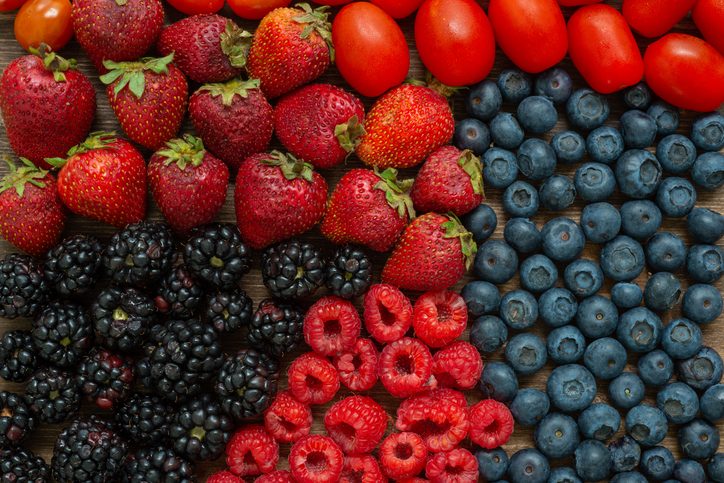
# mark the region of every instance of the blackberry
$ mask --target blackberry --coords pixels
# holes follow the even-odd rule
[[[265,285],[271,292],[274,297],[282,299],[295,299],[311,295],[324,283],[325,275],[325,263],[320,253],[313,245],[295,240],[291,240],[268,248],[262,256],[262,277]]]
[[[130,225],[113,236],[102,258],[104,267],[114,283],[126,286],[146,287],[158,281],[171,266],[174,252],[174,243],[169,227],[163,223],[146,221]]]
[[[31,332],[26,330],[15,330],[5,332],[0,340],[0,377],[8,381],[17,382],[25,382],[37,368],[37,360],[36,351],[32,343]]]
[[[273,355],[280,358],[294,350],[303,339],[303,326],[304,312],[299,308],[290,304],[267,299],[261,302],[250,323],[248,338],[251,346],[261,348]]]
[[[345,246],[337,250],[332,260],[328,263],[326,271],[326,286],[336,295],[348,299],[356,297],[365,293],[369,287],[371,282],[371,264],[369,259],[363,251],[353,247]]]
[[[51,465],[53,477],[56,481],[68,483],[75,482],[86,482],[103,483],[116,480],[126,456],[127,450],[126,442],[114,431],[111,425],[94,416],[87,418],[78,418],[60,433],[55,444]]]
[[[156,308],[152,299],[146,295],[132,288],[121,289],[115,288],[108,288],[99,294],[90,309],[90,314],[98,341],[107,348],[126,352],[141,348],[146,339],[151,327],[155,323]]]
[[[48,300],[48,286],[43,274],[42,267],[30,256],[18,254],[10,254],[0,261],[0,316],[9,319],[20,317],[33,317]]]
[[[201,392],[201,385],[212,378],[223,363],[223,353],[217,335],[212,327],[197,320],[170,321],[163,325],[155,326],[152,330],[152,343],[146,347],[146,357],[138,362],[137,373],[142,383],[148,388],[170,402],[178,402],[184,400]]]
[[[21,441],[35,428],[35,419],[28,406],[21,395],[5,391],[0,391],[0,447],[5,447],[17,445]]]
[[[136,451],[134,455],[129,456],[123,466],[120,481],[124,483],[189,483],[197,481],[195,477],[193,464],[177,455],[173,450],[162,446],[152,448],[142,448]]]
[[[172,407],[156,396],[136,393],[118,407],[115,414],[115,419],[118,429],[130,440],[142,446],[152,445],[161,443],[167,439],[169,426],[174,416]]]
[[[66,420],[78,412],[80,405],[80,393],[76,378],[72,374],[52,367],[40,369],[34,374],[26,385],[25,394],[26,401],[32,411],[40,421],[51,423],[58,423]]]
[[[180,407],[169,429],[170,438],[173,444],[173,449],[180,455],[185,456],[194,461],[215,459],[222,454],[234,428],[233,422],[223,411],[218,401],[211,394],[203,394],[188,401]]]
[[[191,236],[183,251],[184,261],[189,270],[203,282],[222,289],[229,289],[235,287],[250,268],[250,260],[249,249],[243,244],[239,230],[236,225],[228,223],[213,223],[195,229],[191,232]]]
[[[50,481],[50,470],[43,458],[36,455],[31,451],[20,447],[5,449],[0,448],[0,474],[2,483],[45,483]]]
[[[266,354],[253,349],[244,349],[225,361],[218,374],[215,390],[219,397],[224,411],[239,421],[256,417],[262,414],[269,406],[276,395],[279,376],[279,362]]]
[[[117,403],[126,399],[131,391],[134,378],[133,367],[130,362],[102,348],[95,348],[82,359],[77,369],[78,384],[82,393],[91,401],[102,409],[112,409]]]
[[[32,339],[39,356],[50,363],[63,368],[73,367],[92,346],[93,338],[92,327],[83,307],[72,303],[54,302],[42,308],[33,321]]]
[[[178,266],[165,276],[161,282],[155,301],[156,306],[160,312],[174,318],[187,319],[195,316],[200,306],[204,293],[202,288],[185,266]]]
[[[50,287],[58,294],[62,296],[74,296],[87,293],[96,283],[101,265],[101,259],[103,251],[103,246],[94,236],[76,235],[67,238],[48,252],[44,265],[44,273]]]
[[[249,296],[243,290],[237,289],[231,289],[233,290],[214,293],[207,296],[205,317],[208,323],[219,333],[236,331],[243,326],[248,325],[252,316],[253,306],[253,302]]]

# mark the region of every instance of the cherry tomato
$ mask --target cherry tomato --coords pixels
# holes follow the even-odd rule
[[[568,7],[585,5],[602,2],[601,1],[603,0],[558,0],[558,3],[562,6]]]
[[[575,66],[591,87],[598,92],[607,94],[635,84],[642,79],[644,71],[643,60],[635,39],[623,16],[615,8],[602,4],[581,7],[570,18],[568,24],[569,46],[569,54]]]
[[[4,12],[11,11],[15,10],[21,7],[27,0],[0,0],[0,12]]]
[[[224,5],[224,0],[167,0],[170,5],[177,10],[187,15],[206,14],[210,14],[218,12]]]
[[[15,37],[22,47],[27,50],[31,47],[39,47],[41,43],[45,43],[55,51],[60,49],[67,44],[73,34],[71,19],[71,4],[69,0],[30,0],[22,6],[15,19],[14,26]]]
[[[644,37],[658,37],[664,34],[673,28],[692,8],[697,0],[624,0],[622,10],[623,15],[632,29]]]
[[[724,56],[724,0],[699,0],[694,8],[692,15],[694,22],[706,40],[713,46]]]
[[[415,41],[422,61],[426,68],[443,84],[458,87],[476,83],[484,79],[492,68],[495,58],[495,39],[488,19],[482,7],[474,0],[426,0],[420,8],[415,18]]]
[[[268,13],[276,8],[287,7],[291,2],[291,0],[228,0],[228,3],[233,12],[240,17],[246,19],[261,19]]]
[[[671,33],[654,42],[647,48],[644,58],[646,82],[655,93],[665,101],[680,108],[704,112],[717,110],[724,102],[724,57],[713,47],[702,39],[686,34]]]
[[[364,96],[374,97],[403,82],[407,75],[410,63],[409,51],[404,35],[394,19],[377,6],[366,2],[356,2],[343,7],[333,20],[332,37],[336,52],[336,64],[343,78],[356,90]]]
[[[423,2],[425,0],[370,0],[371,2],[379,7],[394,18],[399,19],[405,18],[409,16],[417,10]]]
[[[490,0],[488,13],[495,35],[495,39],[502,50],[513,63],[526,72],[537,73],[554,66],[565,56],[568,46],[565,21],[561,10],[556,0]]]

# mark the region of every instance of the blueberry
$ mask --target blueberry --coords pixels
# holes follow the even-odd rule
[[[517,152],[518,168],[523,175],[532,180],[541,180],[549,177],[554,174],[556,166],[556,157],[555,153],[549,144],[542,140],[537,138],[528,138],[519,147]]]
[[[536,448],[549,458],[560,458],[572,455],[580,441],[579,430],[578,426],[573,418],[567,415],[559,413],[551,413],[544,418],[538,425],[534,433],[534,440]]]
[[[543,253],[555,261],[564,262],[573,260],[582,252],[585,245],[585,237],[581,228],[576,222],[566,217],[557,217],[546,222],[541,231]]]
[[[614,333],[619,322],[619,316],[617,308],[608,298],[598,295],[593,295],[582,300],[579,304],[576,316],[576,323],[578,327],[585,336],[591,339],[596,339],[608,336]]]
[[[508,244],[514,248],[518,253],[529,253],[534,252],[540,249],[542,241],[540,232],[533,221],[527,218],[518,217],[512,218],[506,223],[504,230],[504,238]]]
[[[539,314],[541,319],[550,327],[560,327],[569,324],[574,318],[578,308],[578,304],[573,294],[566,289],[560,288],[552,288],[543,293],[539,299]]]
[[[578,194],[583,200],[591,202],[601,201],[605,201],[612,195],[616,188],[616,178],[611,168],[601,163],[585,163],[577,169],[574,175],[574,185]]]
[[[490,146],[491,139],[488,127],[481,121],[477,119],[469,118],[456,123],[454,135],[454,144],[458,149],[465,150],[470,150],[479,156],[486,152]]]
[[[599,265],[595,262],[585,259],[578,259],[569,264],[564,271],[564,282],[567,288],[575,295],[582,298],[588,297],[599,291],[603,283],[603,273]]]
[[[633,471],[619,473],[613,476],[610,481],[612,483],[648,483],[648,481],[640,472]]]
[[[684,455],[689,458],[701,460],[710,458],[715,454],[718,448],[720,440],[720,435],[718,429],[710,424],[700,419],[696,419],[680,429],[678,435],[679,444]]]
[[[500,110],[502,105],[502,95],[496,83],[487,79],[470,88],[465,106],[468,114],[482,121],[488,121],[494,117]]]
[[[572,164],[580,162],[586,154],[586,145],[585,141],[581,135],[574,131],[563,131],[554,135],[550,142],[552,148],[558,160],[565,164]]]
[[[509,245],[502,241],[496,240],[488,240],[479,247],[474,262],[474,273],[479,279],[496,284],[501,284],[506,282],[514,276],[518,267],[518,258],[516,253]]]
[[[630,109],[646,109],[650,104],[652,100],[652,92],[644,82],[639,82],[639,83],[624,90],[623,95],[624,102]]]
[[[522,128],[518,120],[513,114],[502,112],[496,115],[490,122],[490,133],[495,146],[506,149],[517,149],[523,141],[525,136]]]
[[[674,457],[668,448],[661,446],[655,446],[645,450],[642,454],[640,466],[643,473],[652,479],[658,481],[665,480],[673,475],[675,462]]]
[[[688,231],[698,243],[712,244],[716,243],[724,233],[724,216],[718,212],[705,208],[696,207],[691,211],[687,217],[687,227]]]
[[[655,313],[648,309],[643,307],[636,307],[625,312],[620,316],[618,326],[616,332],[618,340],[630,351],[641,353],[649,352],[658,346],[662,336],[663,328],[661,320]]]
[[[709,152],[699,155],[694,164],[691,171],[692,180],[699,186],[707,190],[715,190],[724,184],[724,154],[717,152]]]
[[[548,354],[552,361],[558,365],[574,363],[578,361],[584,354],[586,347],[585,339],[581,331],[574,326],[569,325],[561,327],[555,329],[549,333],[546,342]]]
[[[656,151],[656,156],[665,171],[674,174],[682,174],[687,172],[694,164],[697,155],[696,148],[692,142],[685,136],[678,134],[672,134],[665,137],[657,144]]]
[[[700,398],[699,405],[702,417],[713,423],[716,423],[724,418],[724,384],[717,384],[708,388]]]
[[[586,205],[583,209],[581,213],[580,223],[587,240],[596,243],[605,243],[611,240],[617,236],[621,227],[621,218],[620,213],[612,204],[605,202],[599,202]]]
[[[667,311],[674,307],[679,301],[681,297],[681,283],[675,275],[669,272],[657,272],[650,276],[646,283],[644,291],[644,301],[646,306],[655,311]]]
[[[575,464],[577,474],[585,481],[598,481],[608,479],[611,467],[611,456],[607,447],[599,441],[595,440],[585,440],[575,449]]]
[[[622,231],[627,235],[635,239],[643,241],[655,234],[662,224],[662,214],[657,205],[649,200],[634,200],[623,203],[620,209],[622,220]]]
[[[558,113],[552,101],[545,97],[541,96],[531,96],[522,100],[517,108],[517,117],[524,130],[532,134],[537,135],[546,133],[554,128],[558,119]]]
[[[568,467],[560,467],[552,469],[548,482],[549,483],[583,483],[576,473],[572,468]]]
[[[508,342],[505,349],[505,358],[509,365],[518,373],[522,375],[530,375],[539,371],[545,364],[547,360],[547,353],[545,341],[537,335],[530,333],[521,333],[511,338]]]
[[[606,441],[612,438],[619,430],[621,423],[621,417],[618,411],[608,404],[598,403],[590,406],[580,413],[578,419],[578,423],[581,434],[585,439],[593,439],[601,441]]]
[[[545,456],[535,449],[528,448],[517,451],[511,458],[508,470],[508,477],[512,483],[546,483],[550,474],[550,466],[548,461]]]
[[[616,340],[609,337],[597,339],[591,342],[586,349],[584,356],[584,364],[599,380],[611,380],[620,375],[623,371],[627,362],[627,356],[626,349]]]
[[[703,467],[699,462],[689,459],[681,459],[675,463],[673,475],[676,480],[687,483],[706,483],[706,475]]]
[[[718,151],[724,148],[724,116],[716,112],[712,112],[701,116],[694,120],[691,129],[691,139],[696,147],[704,151]]]
[[[643,292],[637,284],[628,282],[620,282],[613,285],[611,289],[611,299],[619,309],[630,309],[639,306],[643,300]]]
[[[631,149],[624,152],[618,160],[616,164],[615,172],[617,183],[621,192],[628,197],[635,199],[641,199],[649,197],[655,193],[660,183],[662,175],[662,169],[660,164],[654,155],[648,151],[640,149]]]
[[[571,412],[580,411],[589,406],[595,397],[597,388],[595,379],[591,372],[583,366],[576,364],[570,364],[557,367],[552,371],[547,381],[547,392],[553,405],[562,411],[567,412]]]
[[[504,403],[508,403],[514,399],[518,391],[518,381],[515,373],[509,365],[499,362],[488,362],[485,366],[481,375],[480,387],[483,397],[493,399]]]
[[[713,482],[718,483],[724,483],[724,453],[717,453],[710,459],[707,465],[706,469],[709,477]]]
[[[646,111],[649,116],[653,118],[656,123],[657,129],[657,134],[661,137],[675,133],[678,129],[679,125],[679,111],[674,107],[662,101],[654,101]]]
[[[620,118],[620,130],[626,147],[631,148],[645,148],[653,144],[657,134],[657,124],[653,117],[640,110],[635,109],[624,112]]]
[[[566,102],[572,93],[573,85],[570,75],[564,70],[558,67],[554,67],[540,74],[535,81],[535,93],[539,96],[543,96],[549,99],[556,104],[562,104]]]
[[[537,389],[526,388],[519,391],[510,405],[510,410],[514,417],[516,424],[524,426],[534,426],[547,415],[550,409],[550,401],[546,393]]]
[[[470,330],[470,341],[482,354],[495,352],[507,341],[508,335],[507,327],[499,317],[491,315],[476,318]]]
[[[513,217],[529,217],[535,215],[539,208],[539,196],[537,190],[529,183],[522,181],[516,181],[507,187],[503,194],[503,208],[507,213]]]
[[[532,94],[532,80],[529,75],[522,71],[515,69],[509,69],[501,72],[498,78],[497,84],[504,100],[510,103],[516,104]]]
[[[536,254],[523,261],[520,265],[520,278],[523,288],[534,293],[541,293],[553,287],[557,281],[558,275],[558,271],[556,266],[546,255]]]
[[[687,179],[676,177],[670,177],[665,179],[660,185],[657,191],[656,198],[656,202],[663,214],[667,216],[676,218],[683,217],[689,214],[696,203],[697,197],[697,192],[693,185]]]
[[[724,252],[721,247],[714,245],[695,245],[689,248],[686,261],[686,267],[688,275],[696,282],[703,283],[714,283],[720,278],[724,269]]]
[[[663,349],[671,358],[678,359],[688,359],[698,353],[702,346],[702,332],[698,325],[687,319],[682,318],[673,320],[668,324],[664,330],[661,343]]]
[[[534,296],[529,292],[519,289],[508,292],[502,297],[500,307],[500,318],[511,328],[517,330],[521,330],[529,328],[533,326],[538,317],[538,305]]]
[[[485,183],[490,187],[502,189],[506,188],[517,179],[518,173],[517,159],[514,153],[494,146],[483,154],[483,175]]]
[[[668,385],[659,391],[656,396],[656,402],[657,406],[665,415],[669,422],[676,424],[684,424],[690,422],[695,418],[699,408],[699,401],[696,392],[686,384],[680,382],[676,382]]]
[[[620,235],[606,244],[605,244],[600,254],[600,265],[605,276],[610,279],[616,281],[630,281],[634,279],[643,271],[645,263],[645,258],[642,246],[635,240],[627,236]]]
[[[586,139],[586,148],[589,155],[593,161],[606,164],[610,164],[616,161],[624,152],[624,141],[620,132],[615,128],[608,126],[602,126],[595,129],[589,133]]]
[[[469,315],[474,318],[486,314],[497,313],[499,307],[501,296],[497,287],[489,282],[481,281],[470,281],[462,289],[461,294],[467,306]]]
[[[498,480],[504,477],[508,467],[509,461],[507,454],[502,448],[497,448],[491,450],[479,449],[475,454],[478,464],[478,471],[480,476],[483,481],[493,481]]]
[[[610,442],[608,446],[611,455],[613,472],[617,473],[621,472],[630,471],[636,468],[639,464],[641,457],[641,450],[640,446],[634,439],[627,435],[621,437]],[[619,425],[620,423],[620,415],[619,417]]]
[[[607,99],[603,96],[585,88],[574,91],[566,103],[566,109],[568,118],[572,125],[579,129],[588,131],[602,125],[606,120],[610,113],[610,108]]]
[[[639,358],[637,365],[638,374],[647,386],[663,386],[672,378],[674,370],[674,364],[671,358],[666,352],[657,349],[645,354]]]
[[[574,203],[576,196],[576,190],[573,181],[566,176],[558,175],[553,175],[545,180],[541,185],[539,189],[539,196],[541,204],[546,208],[552,211],[562,211],[569,207]]]
[[[630,372],[625,372],[610,382],[608,391],[611,402],[616,406],[622,409],[629,409],[640,403],[644,398],[645,385],[639,376]]]
[[[684,242],[679,236],[669,232],[658,232],[649,239],[645,248],[646,260],[650,268],[654,271],[665,271],[672,272],[677,270],[685,264],[687,250]]]
[[[486,204],[480,204],[479,206],[464,216],[462,220],[463,224],[472,235],[476,243],[480,244],[488,239],[496,229],[497,225],[497,216],[493,208]]]
[[[697,354],[686,360],[678,361],[676,369],[679,380],[698,390],[705,390],[714,385],[720,382],[722,375],[722,360],[719,354],[713,349],[709,347],[703,347]]]
[[[666,435],[668,428],[668,424],[665,416],[663,412],[657,408],[646,404],[639,404],[631,409],[626,415],[625,422],[627,433],[643,446],[654,446],[663,440]]]

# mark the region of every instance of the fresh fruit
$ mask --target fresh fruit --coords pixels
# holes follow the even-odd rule
[[[237,287],[242,277],[249,271],[251,259],[248,247],[242,242],[240,233],[237,227],[231,223],[212,223],[197,228],[192,231],[183,253],[184,261],[189,270],[204,283],[222,290],[231,290]]]
[[[338,372],[340,380],[344,386],[353,391],[360,392],[370,390],[375,384],[378,378],[377,374],[378,354],[377,350],[374,344],[370,339],[358,338],[353,347],[349,351],[345,351],[335,356],[333,362]]]
[[[298,240],[291,240],[268,248],[262,255],[262,280],[274,297],[283,300],[291,300],[311,296],[324,284],[325,272],[325,262],[319,250],[313,245],[309,243],[303,243]]]
[[[33,343],[40,357],[52,365],[62,368],[72,368],[78,363],[84,354],[88,352],[92,345],[92,327],[90,321],[86,316],[84,308],[76,304],[65,302],[53,302],[42,308],[36,315],[33,321],[32,332]]]
[[[388,416],[384,409],[373,398],[357,395],[348,397],[337,402],[328,409],[324,417],[324,424],[328,434],[339,446],[346,455],[370,453],[379,443],[387,429]]]
[[[101,348],[94,348],[81,360],[76,370],[81,393],[90,401],[94,403],[101,409],[112,409],[130,396],[134,379],[134,372],[132,363],[128,360]]]
[[[225,413],[231,416],[237,421],[242,421],[261,416],[276,397],[279,372],[279,363],[277,359],[254,349],[242,349],[233,356],[228,357],[218,372],[216,383],[214,388],[223,408]]]
[[[421,436],[412,432],[402,432],[398,433],[392,433],[385,438],[380,445],[379,452],[380,464],[385,475],[398,481],[404,478],[411,478],[420,473],[424,467],[428,454],[427,449]]]
[[[59,423],[71,418],[80,409],[80,391],[75,375],[53,367],[42,367],[32,375],[25,388],[25,400],[38,420],[47,423]]]
[[[337,249],[332,259],[328,260],[325,277],[327,288],[335,295],[343,298],[350,299],[361,295],[365,293],[370,285],[372,276],[371,269],[371,262],[365,253],[360,250],[348,245]]]
[[[467,308],[463,298],[457,293],[451,291],[427,292],[420,296],[415,303],[414,308],[412,325],[416,336],[432,348],[440,348],[451,342],[461,335],[466,328],[468,315]]]
[[[23,4],[15,18],[14,29],[16,40],[26,50],[33,48],[40,48],[43,44],[48,45],[53,50],[60,50],[67,44],[73,35],[73,27],[71,21],[71,4],[69,0],[29,0]]]
[[[720,54],[724,55],[724,31],[718,27],[724,22],[724,1],[720,0],[698,0],[695,5],[692,14],[693,21],[706,40],[708,42],[718,50]]]
[[[32,343],[31,332],[28,330],[7,330],[0,338],[0,377],[6,381],[15,382],[24,382],[31,376],[38,366],[37,353]]]
[[[0,449],[0,469],[6,479],[15,479],[17,482],[26,477],[30,481],[49,481],[51,477],[50,469],[42,457],[38,456],[34,453],[21,447]]]
[[[332,356],[343,352],[352,349],[357,339],[360,335],[361,321],[355,307],[351,302],[335,296],[326,296],[321,298],[310,307],[304,319],[304,330],[305,342],[317,353],[328,356]]]
[[[431,452],[439,452],[450,451],[463,441],[467,437],[470,424],[468,417],[468,409],[465,397],[462,393],[448,389],[439,389],[415,395],[402,402],[397,411],[396,428],[401,431],[411,431],[420,435],[423,439],[427,450]]]
[[[640,0],[624,0],[622,8],[622,13],[630,27],[639,34],[645,37],[651,38],[658,37],[668,32],[681,20],[682,20],[695,4],[697,0],[682,0],[666,1],[658,0],[654,1]]]
[[[132,441],[141,442],[145,445],[161,444],[168,438],[168,428],[174,416],[174,411],[172,407],[155,396],[140,393],[136,393],[120,405],[115,414],[115,421],[119,431]]]
[[[289,471],[283,470],[278,470],[259,476],[255,481],[255,483],[294,483],[294,482]],[[207,483],[213,483],[208,481]]]
[[[195,316],[199,311],[204,293],[201,283],[190,273],[186,267],[182,265],[178,265],[172,269],[161,279],[154,302],[159,312],[172,318],[189,319]]]
[[[42,266],[30,256],[12,253],[6,256],[0,261],[0,316],[10,319],[21,317],[31,317],[35,316],[48,299],[49,294],[47,283],[43,276]]]
[[[372,0],[372,3],[376,5],[386,12],[389,15],[396,19],[402,19],[408,17],[417,10],[424,1],[425,0]]]
[[[221,291],[207,295],[205,316],[208,323],[212,325],[218,333],[233,332],[250,323],[253,310],[253,302],[243,290],[237,289],[232,289],[228,291]]]
[[[231,472],[227,470],[221,470],[223,471],[218,471],[212,474],[207,478],[206,483],[244,483],[244,480],[240,477],[235,475]]]
[[[244,19],[259,20],[275,9],[286,7],[291,3],[291,0],[228,0],[229,7],[235,14]]]
[[[177,453],[194,461],[212,460],[216,459],[222,454],[234,428],[233,420],[223,412],[219,402],[210,393],[204,393],[191,399],[179,407],[169,428],[169,439],[173,448]]]
[[[469,390],[475,387],[479,382],[483,367],[483,363],[480,354],[474,346],[468,342],[462,341],[458,341],[450,344],[437,351],[433,357],[433,364],[432,373],[440,387],[447,387],[460,390]]]
[[[17,445],[33,432],[35,428],[36,420],[22,395],[6,391],[0,391],[0,427],[3,431],[0,437],[0,444],[4,447],[11,447]],[[386,418],[386,413],[383,412]]]
[[[289,391],[294,398],[300,402],[313,405],[324,404],[332,400],[339,389],[339,377],[335,367],[324,357],[312,351],[299,356],[292,362],[287,371]]]
[[[264,423],[266,430],[276,441],[284,443],[293,443],[310,433],[313,420],[311,408],[307,405],[298,401],[288,392],[283,392],[278,394],[264,414]]]
[[[478,465],[477,461],[472,453],[466,449],[461,448],[457,448],[447,452],[442,452],[434,454],[427,462],[425,468],[425,475],[433,481],[470,481],[478,478]]]
[[[335,17],[332,27],[332,39],[336,53],[335,62],[343,78],[357,91],[364,96],[375,97],[402,83],[407,76],[410,63],[410,55],[403,32],[394,20],[379,7],[366,2],[355,2],[340,10]]]
[[[374,284],[364,297],[364,314],[365,328],[375,340],[381,343],[391,343],[403,337],[412,324],[413,308],[408,298],[397,288],[391,285],[383,284]]]
[[[179,456],[172,450],[163,446],[155,446],[157,447],[140,448],[134,453],[128,457],[122,468],[123,475],[123,479],[131,479],[136,478],[146,481],[156,478],[171,480],[190,480],[194,478],[194,467],[192,463],[186,459]]]
[[[0,0],[0,12],[7,12],[15,10],[21,7],[27,0]]]
[[[177,10],[187,15],[214,14],[224,7],[224,0],[167,0],[170,5]]]
[[[344,459],[342,451],[336,443],[329,437],[318,435],[308,435],[295,443],[292,447],[289,454],[289,460],[290,472],[297,483],[330,483],[337,482],[342,472]]]
[[[293,351],[303,339],[303,322],[304,314],[302,310],[294,305],[278,302],[271,299],[267,299],[262,301],[248,324],[249,326],[248,341],[254,347],[262,348],[274,356],[281,357]]]
[[[151,328],[155,323],[156,308],[153,300],[148,296],[135,289],[129,288],[123,290],[111,287],[101,292],[90,307],[89,314],[94,324],[96,341],[108,348],[124,352],[129,352],[141,348]]]
[[[393,397],[404,398],[425,390],[430,382],[430,377],[432,373],[432,357],[427,346],[417,339],[409,337],[404,337],[385,346],[381,353],[378,363],[378,373],[380,380],[385,388]]]
[[[47,252],[44,264],[44,275],[50,286],[57,294],[66,297],[72,297],[86,293],[96,286],[101,266],[101,258],[104,248],[94,236],[76,235],[67,238]]]
[[[488,399],[479,402],[470,408],[470,437],[473,442],[485,449],[492,449],[504,445],[509,439],[513,432],[514,422],[510,411],[506,405],[493,399]]]
[[[279,457],[279,448],[278,444],[265,429],[263,425],[255,424],[242,427],[234,433],[226,447],[226,462],[230,470],[236,475],[241,477],[254,476],[271,472],[276,467]]]

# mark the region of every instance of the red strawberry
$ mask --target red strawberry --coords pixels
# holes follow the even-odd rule
[[[24,165],[18,168],[7,158],[9,171],[0,182],[0,235],[16,247],[36,257],[45,255],[50,248],[57,244],[65,224],[65,212],[59,197],[55,178],[46,171],[38,168],[25,158],[20,158]]]
[[[461,151],[453,146],[444,146],[433,152],[424,163],[415,180],[410,195],[413,201],[416,211],[424,213],[430,211],[441,212],[452,212],[460,216],[470,211],[476,207],[484,200],[482,171],[480,159],[469,150]]]
[[[278,8],[266,15],[261,21],[255,33],[247,61],[247,69],[251,77],[260,79],[262,89],[269,99],[274,98],[291,91],[318,78],[328,67],[333,59],[334,53],[331,43],[331,27],[328,21],[327,7],[312,8],[305,2],[294,8]]]
[[[223,162],[206,151],[201,140],[190,135],[185,135],[183,139],[175,139],[167,143],[167,148],[157,151],[151,158],[148,165],[148,174],[149,184],[155,200],[169,224],[176,232],[185,233],[194,227],[212,222],[224,203],[226,197],[229,178],[229,170]]]
[[[322,234],[335,244],[353,243],[366,246],[376,251],[385,252],[391,248],[410,219],[415,216],[411,200],[407,193],[413,180],[397,181],[397,170],[388,169],[381,173],[364,169],[353,169],[343,176],[330,197],[326,215],[321,227]]]
[[[306,232],[319,222],[324,214],[327,189],[327,184],[323,177],[314,171],[311,165],[297,159],[293,156],[276,151],[252,155],[242,163],[236,180],[235,197],[236,218],[243,240],[253,248],[260,249],[283,240]]]
[[[203,86],[192,95],[189,106],[190,117],[196,131],[210,151],[225,162],[235,171],[248,156],[265,151],[268,147],[273,133],[273,110],[259,87],[259,81],[254,79],[246,81],[235,79],[223,84],[208,84]]]
[[[160,148],[176,135],[181,126],[185,112],[188,94],[188,85],[183,73],[172,64],[173,54],[162,58],[143,58],[136,62],[126,62],[118,63],[107,60],[103,65],[110,70],[99,79],[106,85],[107,95],[121,126],[130,139],[147,148],[155,150]]]
[[[5,70],[0,81],[0,108],[11,148],[19,155],[42,167],[49,167],[43,159],[64,156],[70,148],[84,140],[90,130],[95,114],[96,102],[94,89],[87,77],[75,69],[75,60],[67,60],[54,53],[39,52],[35,55],[26,55],[13,60]]]
[[[71,149],[66,160],[58,159],[52,161],[55,166],[61,167],[58,177],[58,190],[62,201],[74,213],[120,227],[143,220],[146,209],[146,167],[144,158],[133,145],[111,133],[92,133],[85,141]]]
[[[356,151],[360,159],[366,164],[382,168],[388,167],[405,168],[417,165],[436,149],[450,142],[454,131],[454,121],[452,112],[446,98],[435,90],[427,86],[404,84],[387,92],[384,96],[377,100],[368,113],[365,123],[366,133],[362,137]]]
[[[383,270],[382,277],[383,282],[405,289],[420,291],[442,290],[455,284],[461,279],[470,267],[477,249],[471,235],[456,217],[433,213],[428,213],[417,218],[407,227],[387,261]]]
[[[277,138],[289,152],[319,168],[328,168],[341,164],[354,149],[360,136],[364,131],[362,124],[364,120],[364,108],[360,100],[350,93],[338,87],[327,84],[315,84],[300,88],[279,100],[274,111],[274,128]]]
[[[175,64],[192,80],[200,83],[223,82],[238,76],[246,63],[246,58],[251,42],[251,34],[243,30],[232,20],[216,14],[210,15],[196,15],[185,18],[164,28],[159,38],[157,49],[164,56],[174,53]]]

